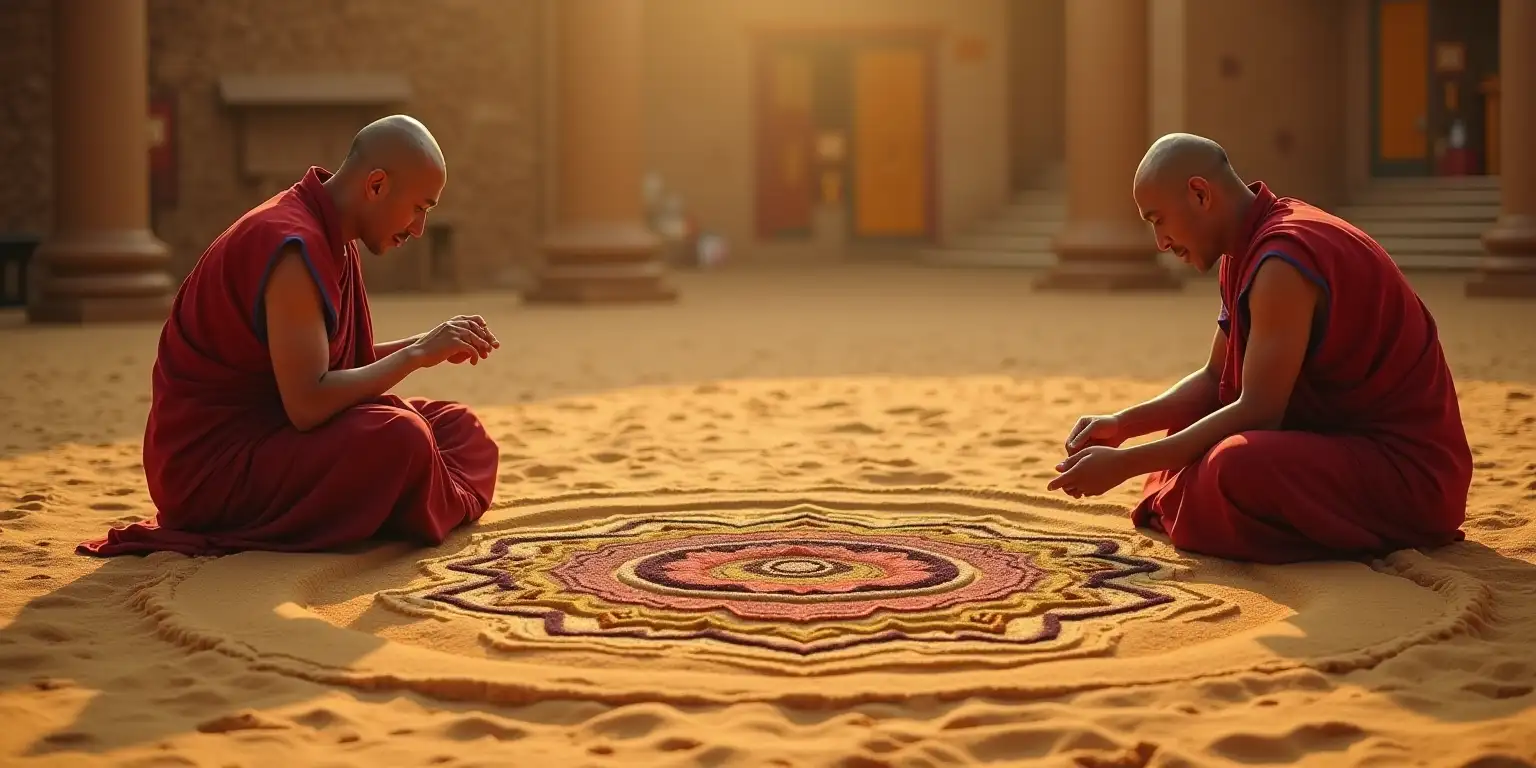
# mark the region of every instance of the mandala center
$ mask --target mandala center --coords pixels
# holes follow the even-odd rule
[[[733,600],[843,601],[908,596],[962,585],[975,578],[974,569],[963,561],[923,549],[855,538],[782,543],[757,537],[733,542],[694,543],[637,558],[619,566],[618,577],[633,588],[664,595],[690,595],[716,602],[713,607],[729,609]]]
[[[477,578],[432,590],[426,597],[467,610],[542,619],[543,632],[553,636],[582,635],[667,639],[702,639],[807,654],[895,640],[1032,645],[1058,637],[1063,622],[1143,610],[1172,601],[1169,595],[1122,580],[1156,571],[1157,564],[1118,554],[1114,541],[1010,530],[993,521],[983,523],[929,516],[861,515],[802,506],[754,516],[721,515],[621,517],[583,531],[509,534],[494,541],[485,555],[447,567]]]
[[[753,573],[768,576],[777,576],[794,578],[812,576],[828,575],[852,569],[846,564],[829,561],[801,559],[777,559],[748,564],[745,569]]]

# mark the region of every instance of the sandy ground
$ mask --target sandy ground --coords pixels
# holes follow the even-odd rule
[[[101,561],[74,555],[73,545],[116,524],[153,516],[138,457],[157,327],[37,329],[0,315],[0,602],[0,757],[3,765],[290,766],[965,766],[977,764],[1119,766],[1343,765],[1496,767],[1536,765],[1536,303],[1467,301],[1454,278],[1417,279],[1440,322],[1478,461],[1464,545],[1380,561],[1264,568],[1190,558],[1132,532],[1116,507],[1018,502],[1121,535],[1138,553],[1163,560],[1178,582],[1232,606],[1204,619],[1143,625],[1074,668],[1046,661],[957,680],[939,659],[923,674],[807,679],[727,670],[693,684],[690,656],[673,654],[638,672],[598,656],[555,670],[559,657],[524,656],[525,684],[448,686],[422,670],[381,671],[384,658],[462,657],[464,666],[495,661],[466,621],[378,617],[375,594],[419,578],[416,562],[466,547],[467,532],[436,551],[385,550],[337,556],[244,555],[206,563],[169,555]],[[1113,409],[1154,393],[1201,362],[1217,307],[1212,282],[1194,281],[1179,296],[1112,297],[1033,294],[1026,274],[872,268],[681,276],[682,303],[655,308],[529,309],[504,295],[381,299],[374,308],[381,338],[409,335],[463,310],[486,315],[506,346],[487,365],[425,371],[402,390],[474,404],[504,450],[498,505],[485,525],[520,521],[522,500],[589,494],[812,488],[938,496],[978,491],[1042,492],[1065,432],[1079,414]],[[293,658],[341,654],[360,637],[375,659],[302,666]],[[297,604],[323,620],[283,630]],[[819,696],[775,697],[772,691],[816,685]],[[1126,485],[1104,500],[1123,508],[1136,489]]]

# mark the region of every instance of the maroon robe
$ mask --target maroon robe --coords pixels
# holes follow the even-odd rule
[[[292,426],[282,405],[266,343],[264,289],[281,247],[297,241],[320,294],[329,338],[331,370],[360,367],[375,362],[374,341],[358,249],[341,238],[339,215],[322,184],[331,174],[313,167],[297,184],[244,215],[209,247],[181,286],[162,334],[153,373],[153,397],[144,438],[143,459],[150,494],[159,511],[155,520],[109,531],[104,538],[80,544],[80,552],[105,556],[166,550],[192,555],[214,555],[244,550],[317,551],[382,536],[426,544],[440,544],[451,529],[478,520],[489,506],[496,479],[499,449],[476,418],[461,404],[386,396],[346,409],[308,433]]]
[[[1321,290],[1307,354],[1280,429],[1248,431],[1225,439],[1191,466],[1148,476],[1142,501],[1131,513],[1135,524],[1166,532],[1175,546],[1191,552],[1264,563],[1368,556],[1402,548],[1439,546],[1460,540],[1473,464],[1452,378],[1432,316],[1384,248],[1351,224],[1296,199],[1276,197],[1262,182],[1250,187],[1258,193],[1239,240],[1220,264],[1222,310],[1218,321],[1227,333],[1225,364],[1218,389],[1221,406],[1234,402],[1241,392],[1244,355],[1249,329],[1247,294],[1259,266],[1272,257],[1289,262]]]

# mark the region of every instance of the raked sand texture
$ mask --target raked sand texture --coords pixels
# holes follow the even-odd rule
[[[378,300],[381,337],[405,336],[462,310],[485,314],[506,345],[488,364],[422,373],[405,390],[474,404],[504,453],[496,505],[482,523],[432,550],[386,545],[333,554],[85,559],[72,546],[114,525],[152,516],[138,453],[157,327],[25,328],[16,317],[0,321],[0,617],[0,765],[173,766],[958,766],[982,765],[1159,766],[1337,765],[1507,768],[1536,762],[1536,302],[1469,302],[1451,278],[1418,281],[1442,328],[1478,463],[1464,544],[1376,560],[1259,567],[1182,554],[1128,526],[1135,483],[1087,504],[1043,493],[1075,417],[1150,396],[1199,363],[1214,327],[1214,284],[1201,279],[1174,296],[1111,297],[1033,294],[1028,275],[873,268],[683,276],[678,306],[585,309],[523,308],[510,296]]]

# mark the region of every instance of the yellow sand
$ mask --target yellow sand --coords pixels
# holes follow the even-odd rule
[[[1027,275],[874,268],[683,276],[681,305],[655,308],[530,309],[502,295],[378,300],[380,336],[406,335],[463,309],[485,314],[506,345],[486,366],[437,369],[412,378],[405,391],[474,403],[504,450],[497,506],[480,526],[431,551],[391,546],[343,555],[248,555],[201,561],[169,555],[101,561],[72,554],[75,542],[152,513],[138,454],[157,328],[34,329],[0,316],[0,634],[0,765],[964,766],[973,764],[1119,766],[1352,765],[1521,766],[1536,758],[1536,302],[1468,302],[1453,278],[1417,280],[1442,327],[1478,462],[1464,544],[1375,562],[1258,567],[1190,557],[1130,530],[1122,509],[1136,497],[1134,483],[1088,505],[1043,495],[1064,434],[1078,414],[1116,408],[1152,394],[1200,362],[1215,319],[1214,284],[1196,280],[1181,296],[1113,297],[1032,294]],[[448,575],[434,564],[503,534],[692,508],[759,516],[796,503],[882,515],[926,514],[1106,537],[1163,566],[1145,585],[1184,596],[1175,607],[1125,621],[1083,622],[1052,645],[1013,655],[966,647],[940,654],[896,645],[796,666],[768,652],[614,639],[552,642],[530,627],[427,606],[412,596]]]

